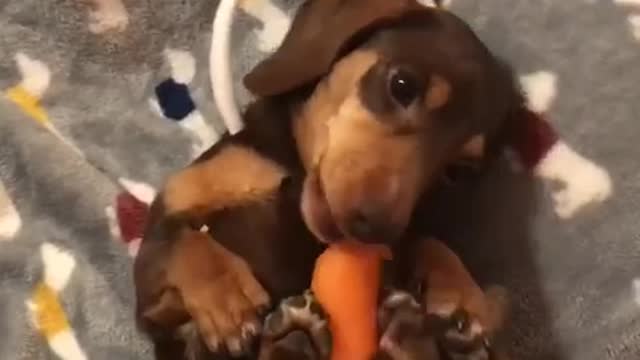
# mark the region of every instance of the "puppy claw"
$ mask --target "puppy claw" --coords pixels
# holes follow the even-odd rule
[[[244,324],[241,330],[242,338],[244,339],[248,339],[256,335],[260,332],[260,327],[259,323],[255,322],[250,322],[245,324]]]
[[[461,332],[465,329],[466,325],[466,320],[464,319],[459,319],[454,323],[456,323],[456,327],[459,332]]]
[[[464,359],[466,360],[473,359],[481,360],[488,359],[488,350],[491,346],[485,329],[479,321],[463,309],[459,309],[452,314],[450,318],[440,318],[444,321],[445,327],[443,335],[439,341],[443,349],[451,359]]]
[[[480,336],[484,334],[485,333],[485,329],[484,328],[480,322],[476,320],[474,320],[470,322],[469,331],[470,334],[475,337],[476,336]]]
[[[211,352],[217,352],[220,348],[220,343],[221,343],[219,338],[214,336],[212,336],[207,339],[207,346]]]
[[[232,339],[227,340],[226,345],[227,349],[231,354],[235,356],[241,354],[243,351],[242,345],[240,339],[234,338],[230,338]]]

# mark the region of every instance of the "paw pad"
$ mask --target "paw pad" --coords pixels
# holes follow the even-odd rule
[[[325,358],[330,354],[331,344],[331,337],[324,312],[311,292],[307,291],[303,295],[291,297],[282,301],[276,310],[267,316],[264,326],[263,337],[267,343],[265,347],[269,353],[274,354],[280,351],[289,351],[293,348],[302,353],[312,352],[317,354],[320,358]]]

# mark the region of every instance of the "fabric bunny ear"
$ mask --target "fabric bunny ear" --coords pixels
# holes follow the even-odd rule
[[[425,8],[414,0],[309,0],[299,9],[290,29],[279,49],[273,54],[257,65],[243,80],[247,89],[257,96],[271,96],[287,92],[315,80],[328,71],[338,55],[355,35],[375,25],[375,23],[396,18],[410,11]]]

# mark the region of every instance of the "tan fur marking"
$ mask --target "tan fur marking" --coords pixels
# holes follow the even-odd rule
[[[378,56],[375,52],[362,50],[353,52],[335,64],[329,77],[319,84],[311,98],[307,101],[298,118],[294,123],[294,133],[296,138],[298,149],[305,167],[308,170],[318,164],[320,156],[325,152],[327,136],[327,126],[329,119],[336,115],[350,93],[357,87],[357,83],[368,69],[376,63]]]
[[[151,321],[157,325],[170,326],[177,326],[185,321],[189,319],[189,317],[178,293],[171,289],[169,289],[164,291],[158,300],[144,311],[143,317]]]
[[[336,64],[328,78],[320,84],[301,112],[294,128],[299,151],[308,172],[317,170],[326,193],[327,201],[339,227],[344,229],[348,217],[355,208],[369,204],[375,204],[383,210],[394,208],[389,214],[390,222],[400,227],[407,221],[423,180],[420,156],[420,136],[397,136],[390,125],[394,122],[378,119],[381,115],[372,113],[362,102],[359,95],[360,81],[364,75],[379,59],[379,54],[370,50],[353,52]]]
[[[439,108],[447,103],[449,99],[451,91],[451,86],[449,82],[442,77],[438,75],[434,75],[431,80],[428,93],[427,92],[425,100],[427,108],[431,110]]]
[[[485,137],[483,134],[479,134],[472,137],[463,147],[461,156],[464,158],[479,159],[483,157],[485,152]]]
[[[362,104],[355,88],[343,102],[336,114],[327,121],[328,139],[320,167],[320,177],[330,206],[339,226],[344,226],[350,214],[354,209],[367,204],[375,204],[388,212],[387,219],[394,224],[404,224],[408,219],[421,186],[424,174],[421,160],[421,144],[419,136],[396,136],[392,127],[386,125],[387,121],[380,119]]]
[[[209,160],[191,166],[176,174],[169,179],[165,187],[164,196],[165,205],[168,213],[173,213],[185,211],[194,211],[202,213],[251,201],[259,200],[268,196],[278,187],[281,181],[286,175],[286,171],[276,163],[261,156],[251,149],[236,145],[229,145],[223,149]]]
[[[257,322],[259,308],[269,308],[270,298],[253,274],[250,266],[243,258],[227,249],[208,235],[199,231],[184,229],[174,241],[167,265],[167,283],[178,292],[186,310],[197,325],[200,335],[210,349],[219,345],[219,341],[228,342],[240,333],[243,322]]]
[[[356,174],[358,170],[369,170],[374,167],[379,167],[389,174],[396,174],[402,178],[405,186],[411,187],[416,184],[409,183],[419,175],[414,172],[419,170],[417,166],[407,165],[414,163],[419,153],[420,141],[419,137],[409,136],[399,137],[393,135],[391,128],[384,125],[385,121],[381,121],[362,104],[359,97],[354,93],[344,101],[337,114],[328,120],[329,137],[328,148],[325,157],[329,157],[337,163],[343,164],[350,159],[357,163],[344,166],[344,177],[349,177]],[[382,157],[386,159],[381,162]]]

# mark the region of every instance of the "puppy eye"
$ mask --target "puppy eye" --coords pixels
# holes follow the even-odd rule
[[[397,103],[406,108],[418,98],[421,88],[418,80],[415,75],[405,70],[398,69],[392,73],[389,82],[389,91],[392,97]]]

